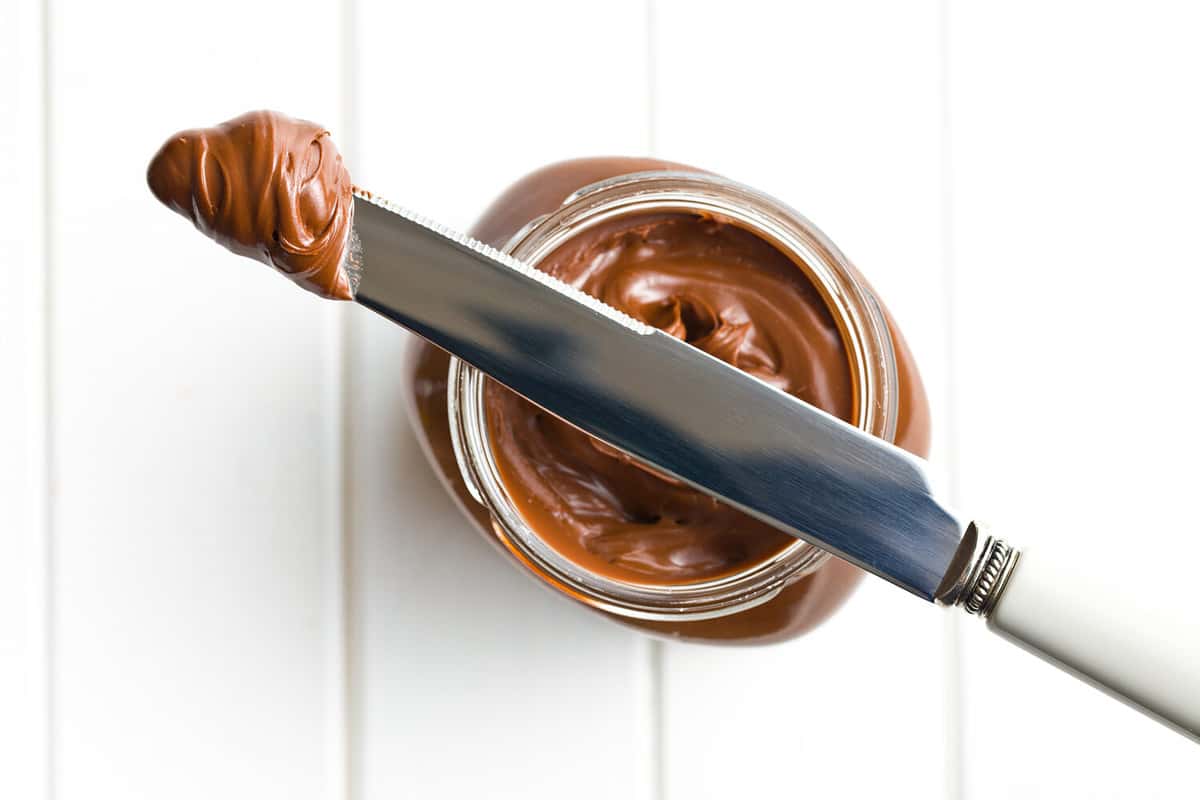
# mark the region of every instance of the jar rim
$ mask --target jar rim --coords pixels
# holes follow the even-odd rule
[[[534,266],[572,237],[609,219],[658,212],[706,213],[722,218],[759,236],[793,260],[821,295],[837,324],[849,357],[854,389],[854,425],[889,441],[894,441],[898,416],[898,374],[889,327],[876,299],[846,258],[826,236],[802,215],[767,194],[710,173],[663,170],[631,173],[595,182],[569,195],[557,210],[531,221],[511,238],[502,250]],[[767,602],[789,584],[818,569],[831,555],[800,539],[769,558],[722,577],[682,584],[651,584],[624,580],[590,571],[555,550],[522,517],[502,481],[491,444],[484,398],[487,375],[453,357],[450,364],[447,401],[454,455],[471,495],[490,512],[493,530],[502,546],[536,575],[575,599],[619,616],[653,620],[699,620],[724,616]]]

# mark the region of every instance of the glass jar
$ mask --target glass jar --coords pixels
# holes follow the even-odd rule
[[[743,644],[776,641],[805,633],[829,617],[851,593],[862,574],[857,569],[805,542],[797,540],[773,556],[727,575],[688,583],[659,584],[616,578],[580,565],[545,542],[522,516],[500,476],[490,442],[485,401],[486,377],[431,345],[414,339],[408,358],[409,411],[429,459],[467,516],[515,564],[573,600],[621,622],[655,634],[700,641]],[[718,216],[764,239],[798,265],[819,292],[836,323],[849,358],[854,391],[853,424],[923,457],[929,445],[929,414],[924,391],[909,350],[886,309],[847,259],[808,221],[774,199],[724,178],[672,163],[646,159],[606,158],[571,161],[549,166],[518,181],[491,206],[472,230],[473,235],[534,265],[578,234],[603,221],[649,213],[698,213]]]

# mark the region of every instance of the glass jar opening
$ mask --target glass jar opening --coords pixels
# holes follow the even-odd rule
[[[559,209],[528,224],[512,238],[504,250],[531,265],[538,264],[572,237],[606,221],[650,213],[694,213],[714,216],[750,231],[789,257],[819,292],[838,327],[849,359],[854,391],[853,422],[862,429],[891,442],[895,439],[897,420],[897,368],[888,325],[876,301],[840,251],[806,218],[765,194],[720,177],[702,173],[657,171],[628,174],[587,186],[568,197]],[[493,530],[502,546],[542,580],[584,603],[619,616],[652,620],[702,620],[732,614],[768,601],[789,584],[821,567],[830,554],[800,539],[773,556],[716,579],[669,585],[628,581],[590,571],[556,551],[523,519],[501,478],[489,435],[484,393],[487,376],[457,359],[451,359],[447,398],[452,444],[457,462],[471,495],[491,513]]]

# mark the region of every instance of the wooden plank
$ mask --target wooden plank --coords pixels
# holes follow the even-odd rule
[[[724,4],[670,1],[657,4],[657,154],[713,169],[774,194],[810,217],[858,264],[890,306],[909,339],[930,391],[935,423],[935,463],[944,463],[946,448],[941,182],[941,135],[938,3],[743,3],[731,15]],[[670,644],[665,651],[665,785],[669,799],[776,795],[931,797],[945,792],[946,718],[954,715],[944,685],[953,675],[943,656],[943,614],[879,581],[871,581],[826,625],[803,639],[762,649],[732,651]]]
[[[0,281],[0,372],[5,376],[0,395],[0,546],[0,710],[0,795],[46,800],[50,797],[51,751],[47,584],[47,561],[46,387],[44,233],[44,151],[43,10],[39,2],[0,4],[0,73],[6,76],[0,92],[0,185],[5,189],[0,195]]]
[[[350,412],[353,626],[355,764],[351,773],[356,797],[650,797],[653,680],[646,672],[647,656],[633,634],[556,598],[504,562],[464,521],[430,471],[404,418],[399,364],[406,336],[382,320],[362,314],[352,325]],[[357,111],[360,148],[353,169],[357,180],[388,197],[462,229],[510,182],[537,166],[569,156],[643,152],[646,143],[644,7],[632,0],[585,7],[550,2],[405,4],[366,0],[358,16]]]
[[[296,291],[266,269],[226,256],[156,204],[144,183],[145,164],[165,137],[181,127],[213,123],[263,105],[337,125],[340,46],[306,60],[297,48],[312,37],[314,24],[337,26],[338,6],[307,0],[279,9],[227,0],[181,16],[149,1],[113,7],[77,0],[55,0],[51,22],[52,253],[55,585],[58,795],[63,798],[116,796],[333,798],[339,795],[329,732],[340,724],[334,673],[340,642],[327,623],[337,590],[327,566],[331,513],[341,483],[328,467],[334,435],[328,313],[317,299]]]
[[[1021,2],[1003,4],[970,3],[951,7],[950,95],[957,278],[956,374],[963,397],[959,446],[963,500],[1013,540],[1121,556],[1155,571],[1161,580],[1195,581],[1190,566],[1200,554],[1192,510],[1195,468],[1189,455],[1200,443],[1187,409],[1200,384],[1194,369],[1195,299],[1200,283],[1194,232],[1200,210],[1199,112],[1193,99],[1200,56],[1194,44],[1200,13],[1181,3],[1106,4]],[[970,625],[966,670],[966,788],[969,797],[1195,797],[1200,749],[1164,729]]]

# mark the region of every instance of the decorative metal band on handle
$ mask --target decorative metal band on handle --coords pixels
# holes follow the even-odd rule
[[[969,614],[986,618],[989,614],[1002,594],[1010,576],[1020,556],[1020,552],[1002,540],[989,536],[976,563],[972,568],[963,591],[959,596],[958,603]]]

